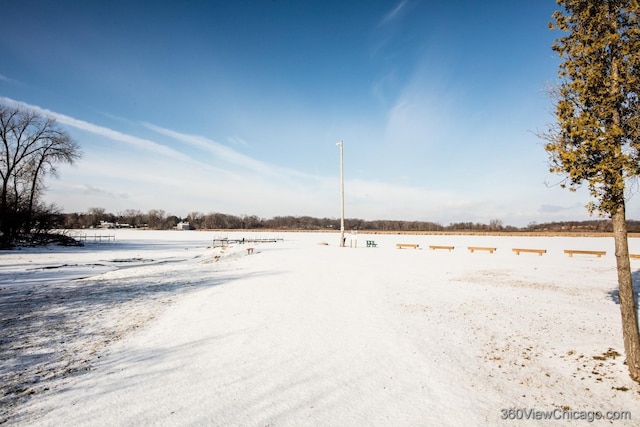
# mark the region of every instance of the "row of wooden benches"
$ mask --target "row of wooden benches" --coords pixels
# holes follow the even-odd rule
[[[567,249],[563,251],[571,257],[575,254],[588,255],[595,255],[599,257],[606,255],[606,251],[577,250],[571,249]],[[528,253],[536,253],[541,256],[548,251],[545,249],[519,248],[513,248],[512,250],[516,255],[520,255],[521,252]],[[494,247],[487,247],[467,246],[468,250],[472,253],[476,251],[486,251],[492,253],[498,249]],[[418,244],[398,243],[396,245],[398,249],[409,248],[418,249],[419,245]],[[450,251],[454,249],[454,246],[434,245],[429,245],[429,248],[433,250],[441,249]],[[630,254],[630,258],[640,258],[640,254]]]

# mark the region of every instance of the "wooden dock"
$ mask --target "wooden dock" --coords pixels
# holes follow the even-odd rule
[[[212,246],[215,247],[227,246],[231,244],[259,243],[275,243],[279,241],[283,241],[283,238],[248,238],[250,239],[244,238],[239,239],[235,238],[233,239],[225,238],[218,239],[213,239]]]
[[[86,235],[77,235],[79,236],[74,236],[74,240],[75,239],[82,242],[100,242],[104,241],[108,242],[111,241],[115,241],[115,235],[92,235],[94,236]]]

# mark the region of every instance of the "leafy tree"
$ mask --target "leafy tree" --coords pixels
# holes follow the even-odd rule
[[[640,8],[638,0],[556,0],[565,10],[555,12],[550,27],[567,33],[553,43],[553,48],[562,59],[559,69],[560,82],[554,93],[556,122],[545,136],[547,140],[546,149],[550,156],[552,172],[564,175],[563,185],[574,190],[585,182],[594,201],[587,206],[589,210],[611,218],[614,237],[624,344],[630,377],[640,383],[640,338],[629,259],[625,210],[625,190],[629,180],[640,175],[640,117],[639,112],[640,68]]]
[[[162,229],[173,229],[182,221],[181,218],[174,215],[168,215],[165,219],[163,224]],[[194,229],[192,224],[191,226],[190,224],[191,229]]]
[[[31,232],[36,211],[41,219],[44,213],[39,202],[44,189],[44,177],[57,174],[57,165],[61,163],[73,164],[80,156],[80,150],[78,145],[68,134],[58,127],[54,118],[45,117],[35,111],[17,106],[0,103],[0,230],[2,234],[0,242],[4,246],[11,245],[18,235]]]

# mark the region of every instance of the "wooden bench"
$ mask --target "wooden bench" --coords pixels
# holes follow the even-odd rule
[[[444,250],[445,249],[450,251],[454,249],[454,246],[450,246],[434,245],[429,245],[429,247],[431,250],[442,249]]]
[[[414,244],[399,243],[395,245],[399,248],[397,249],[408,248],[418,249],[419,245],[418,244]]]
[[[564,253],[568,254],[570,258],[571,257],[575,254],[594,255],[596,255],[598,258],[604,255],[606,255],[606,251],[600,251],[580,250],[564,250]]]
[[[366,246],[369,247],[377,247],[377,245],[375,241],[371,240],[367,240],[366,242]]]
[[[518,248],[514,248],[511,250],[517,254],[515,255],[519,255],[521,252],[536,253],[538,253],[540,257],[541,256],[548,251],[545,250],[547,249],[532,249]]]
[[[247,250],[248,255],[251,254],[253,254],[254,248],[250,247],[251,248],[246,248]]]
[[[494,247],[468,247],[468,250],[472,253],[475,251],[487,251],[491,253],[492,253],[497,249]]]

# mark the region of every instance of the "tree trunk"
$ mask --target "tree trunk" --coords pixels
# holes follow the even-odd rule
[[[615,254],[616,258],[619,289],[619,301],[622,320],[623,338],[626,356],[626,360],[631,378],[636,382],[640,382],[640,335],[635,297],[633,287],[629,258],[625,209],[624,201],[613,214],[612,219],[613,231],[615,243]]]
[[[48,149],[48,147],[44,149],[44,150],[38,162],[36,167],[34,168],[29,195],[25,223],[25,228],[27,233],[30,233],[31,231],[33,219],[33,210],[34,204],[36,197],[37,186],[39,177],[42,169],[45,162]]]

